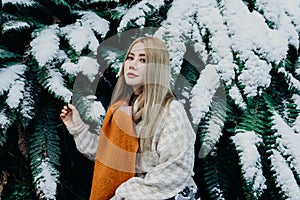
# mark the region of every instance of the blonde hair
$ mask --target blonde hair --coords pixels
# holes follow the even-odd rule
[[[138,43],[144,44],[147,68],[146,67],[144,84],[141,89],[142,90],[137,99],[138,110],[133,114],[133,120],[137,123],[141,121],[142,125],[141,133],[139,138],[140,144],[140,151],[144,152],[151,149],[152,140],[160,118],[163,108],[167,107],[170,101],[175,98],[175,97],[170,87],[171,74],[170,73],[170,60],[168,51],[166,46],[160,39],[153,37],[142,37],[133,41],[129,47],[126,54],[117,84],[116,84],[114,92],[112,96],[111,105],[121,99],[127,99],[134,93],[132,87],[126,84],[124,76],[124,64],[127,57],[134,45]]]

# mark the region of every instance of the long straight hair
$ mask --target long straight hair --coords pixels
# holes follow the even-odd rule
[[[151,150],[152,140],[161,116],[163,109],[167,107],[171,100],[175,98],[170,86],[171,75],[170,70],[170,60],[167,48],[161,40],[155,37],[142,37],[133,41],[129,47],[126,54],[121,71],[112,96],[111,105],[120,100],[121,99],[128,99],[134,92],[131,86],[126,84],[124,76],[124,65],[126,60],[134,45],[138,43],[142,43],[145,49],[146,67],[144,81],[145,84],[141,87],[141,92],[137,99],[137,111],[133,113],[133,118],[134,122],[138,123],[140,122],[142,126],[141,132],[139,136],[139,142],[140,146],[139,151],[143,152]]]

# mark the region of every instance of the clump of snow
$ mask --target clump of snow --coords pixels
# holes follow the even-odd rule
[[[79,58],[78,65],[79,66],[83,74],[87,76],[91,83],[94,79],[96,74],[98,73],[100,65],[98,64],[97,60],[89,57],[83,56]]]
[[[5,129],[8,128],[11,123],[11,121],[5,114],[4,110],[3,109],[0,113],[0,127],[1,129]]]
[[[288,159],[292,166],[291,167],[295,169],[297,172],[299,177],[300,175],[300,150],[299,146],[300,138],[300,134],[295,133],[293,129],[286,123],[284,121],[280,116],[279,114],[275,113],[274,112],[273,120],[274,124],[273,126],[276,131],[277,129],[277,135],[279,136],[277,140],[277,142],[279,145],[279,149],[283,155],[291,157]]]
[[[30,44],[32,48],[31,51],[34,56],[41,67],[42,66],[43,66],[48,62],[52,61],[56,56],[59,50],[59,37],[57,36],[58,30],[58,25],[53,25],[44,29],[40,32],[36,33],[36,37],[32,40]]]
[[[3,6],[8,3],[15,4],[23,5],[27,6],[31,6],[37,3],[33,0],[2,0],[2,6]]]
[[[64,81],[61,73],[56,69],[49,69],[49,76],[47,80],[46,88],[47,88],[56,95],[60,97],[65,101],[63,102],[70,102],[72,96],[72,92],[65,87],[64,85]]]
[[[38,189],[38,193],[42,193],[43,194],[43,198],[48,199],[56,199],[57,187],[59,172],[53,166],[49,161],[49,158],[45,158],[47,159],[42,160],[40,165],[37,167],[38,175],[34,177],[34,181],[36,184]]]
[[[248,59],[245,63],[244,68],[242,72],[238,78],[245,87],[244,90],[245,94],[249,97],[252,97],[257,95],[259,91],[258,91],[260,87],[265,88],[269,86],[271,82],[271,76],[269,73],[272,68],[271,64],[266,63],[265,61],[261,60],[256,56],[253,56]]]
[[[230,88],[229,93],[229,95],[232,97],[235,102],[235,104],[239,106],[240,108],[245,109],[247,108],[247,106],[243,99],[239,90],[237,86],[235,85],[234,85]]]
[[[259,198],[266,186],[265,182],[266,182],[264,175],[263,177],[263,172],[261,162],[260,155],[256,146],[263,141],[262,140],[254,131],[237,130],[238,133],[234,136],[231,137],[235,145],[238,152],[241,164],[242,170],[243,175],[246,181],[249,185],[252,185],[254,193],[252,194],[257,198]]]
[[[26,68],[26,65],[20,64],[14,64],[16,65],[7,66],[9,67],[0,69],[0,95],[3,95],[4,92],[10,89],[11,86],[20,76],[21,73],[22,75]]]
[[[83,15],[81,19],[82,19],[82,23],[88,26],[93,30],[99,34],[100,34],[102,38],[106,36],[106,35],[109,30],[109,21],[106,20],[98,16],[96,13],[92,12],[88,11],[90,12],[80,12],[84,14]]]
[[[143,0],[138,3],[130,8],[122,18],[122,19],[118,28],[118,32],[122,32],[126,27],[129,21],[133,20],[137,20],[135,22],[139,27],[143,27],[145,23],[145,17],[147,13],[151,12],[151,10],[149,6],[146,4],[149,4],[155,8],[153,9],[158,9],[164,4],[164,0]]]
[[[2,25],[3,29],[2,28],[2,33],[4,33],[11,30],[15,30],[19,29],[30,28],[30,26],[27,22],[17,21],[8,21],[6,22]]]
[[[287,198],[287,199],[292,200],[299,199],[300,195],[300,192],[299,187],[296,181],[292,172],[288,166],[285,160],[278,151],[274,150],[271,150],[273,154],[274,155],[270,156],[271,161],[272,169],[275,173],[274,177],[276,177],[276,182],[277,186],[281,188],[283,190],[284,194]]]
[[[68,39],[70,44],[79,55],[84,48],[87,47],[96,54],[97,50],[97,49],[99,45],[99,42],[93,32],[93,31],[89,25],[83,23],[79,23],[81,22],[79,21],[75,23],[61,28],[61,33]]]
[[[294,129],[296,133],[300,134],[300,115],[299,113],[294,123],[293,129]],[[297,110],[299,110],[300,112],[300,95],[296,94],[295,93],[292,97],[292,98],[297,106]]]
[[[8,94],[7,97],[6,102],[9,107],[13,109],[18,107],[20,103],[20,102],[23,98],[23,95],[25,88],[24,89],[25,84],[23,79],[19,80],[16,80],[15,82],[10,89]]]
[[[291,73],[287,72],[284,68],[281,68],[277,71],[284,74],[286,79],[287,79],[287,83],[291,83],[291,86],[298,90],[299,92],[300,90],[300,81],[294,77]]]
[[[209,106],[216,91],[216,90],[220,85],[219,79],[219,75],[217,73],[214,65],[207,65],[205,69],[201,71],[201,73],[199,79],[198,79],[196,84],[193,88],[191,92],[191,104],[190,112],[192,115],[194,124],[198,124],[200,120],[205,114],[209,109]]]

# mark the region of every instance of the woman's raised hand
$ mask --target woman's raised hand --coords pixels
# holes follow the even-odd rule
[[[66,104],[61,111],[60,117],[65,125],[68,127],[70,127],[79,125],[82,121],[79,114],[77,109],[76,108],[76,107],[69,103],[68,106]]]

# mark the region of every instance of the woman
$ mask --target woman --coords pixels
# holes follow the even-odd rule
[[[107,112],[100,135],[100,141],[99,136],[88,132],[89,126],[83,123],[74,105],[64,106],[60,116],[70,132],[74,137],[78,150],[90,159],[96,160],[91,195],[90,199],[115,199],[138,200],[177,199],[196,199],[197,188],[193,180],[194,150],[195,134],[182,105],[177,101],[170,88],[170,71],[169,54],[165,45],[160,39],[153,37],[143,37],[135,40],[128,48],[120,75],[113,94],[111,105]]]

